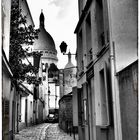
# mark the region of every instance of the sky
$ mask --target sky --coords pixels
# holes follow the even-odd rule
[[[64,68],[68,61],[67,57],[69,57],[67,55],[63,55],[60,51],[60,49],[59,47],[62,41],[65,41],[68,46],[67,49],[67,54],[70,50],[71,53],[75,54],[76,50],[76,36],[74,33],[78,20],[78,0],[33,0],[27,0],[31,13],[33,20],[35,24],[35,28],[38,28],[39,26],[39,18],[42,8],[45,19],[45,27],[46,31],[50,33],[54,40],[58,54],[57,53],[58,61],[58,65],[57,63],[58,68]],[[72,55],[72,62],[75,66],[76,64],[75,57],[76,56]]]

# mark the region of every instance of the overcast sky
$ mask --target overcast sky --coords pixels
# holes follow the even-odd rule
[[[64,55],[60,53],[60,51],[59,47],[62,41],[64,41],[66,42],[68,46],[67,51],[68,52],[70,48],[71,53],[75,53],[76,51],[76,36],[74,33],[78,20],[78,0],[33,0],[27,0],[32,16],[36,27],[37,29],[39,26],[39,16],[41,12],[41,9],[43,9],[43,11],[45,18],[45,29],[50,33],[54,40],[58,54],[58,56],[57,54],[59,60],[58,63],[58,67],[63,69],[67,62],[67,56],[62,56]],[[72,60],[73,64],[76,65],[75,56],[72,56],[73,59]]]

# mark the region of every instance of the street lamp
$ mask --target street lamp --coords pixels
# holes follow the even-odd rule
[[[66,52],[67,48],[67,44],[63,41],[62,42],[60,45],[61,54],[62,52],[63,54],[63,56]]]
[[[63,55],[76,55],[77,54],[71,54],[70,52],[67,54],[66,54],[67,46],[68,46],[63,40],[61,44],[60,45],[60,49],[62,54],[63,52]]]
[[[71,77],[71,74],[68,69],[78,68],[76,67],[78,66],[73,66],[71,62],[71,55],[77,55],[75,54],[71,54],[70,51],[66,54],[67,46],[68,46],[63,40],[61,44],[60,45],[60,49],[62,54],[63,52],[63,55],[68,55],[68,62],[67,66],[69,67],[66,67],[64,68],[62,73],[63,73],[63,95],[65,91],[64,92],[64,88],[66,84],[64,84],[65,82],[65,78],[64,80],[65,74],[64,73],[66,73],[66,75],[69,74],[70,76]],[[69,72],[63,72],[65,71],[65,70]],[[68,66],[68,65],[69,65],[70,66]],[[71,79],[72,79],[73,78],[71,78]]]

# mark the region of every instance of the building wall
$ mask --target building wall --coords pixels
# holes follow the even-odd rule
[[[13,136],[12,119],[11,112],[12,107],[10,106],[11,104],[12,99],[11,90],[11,78],[12,74],[8,64],[9,58],[9,50],[10,32],[10,20],[11,4],[11,0],[2,0],[1,3],[1,25],[1,38],[0,40],[2,48],[2,83],[2,87],[1,85],[2,91],[2,135],[2,139],[6,140],[10,138],[11,138],[12,140]]]
[[[18,118],[19,122],[18,120],[19,124],[19,131],[26,127],[28,124],[26,123],[26,119],[25,119],[27,114],[26,113],[26,108],[27,110],[26,105],[26,97],[21,97],[20,100],[20,110],[18,116]],[[21,93],[22,95],[22,92]]]
[[[72,117],[73,119],[72,114],[72,95],[66,95],[64,96],[59,101],[59,124],[60,128],[64,130],[66,132],[68,132],[68,127],[72,127]]]
[[[25,95],[28,97],[24,98],[21,94],[21,98],[19,98],[19,102],[18,100],[20,106],[20,110],[17,111],[21,111],[19,113],[21,119],[19,123],[19,128],[20,130],[26,126],[30,126],[33,122],[33,95],[30,93],[33,93],[33,84],[29,85],[26,81],[24,82],[23,83],[23,84],[30,92],[29,96]],[[28,4],[26,0],[18,0],[19,4],[19,8],[21,9],[21,12],[23,16],[26,16],[26,20],[27,20],[26,26],[32,25],[33,27],[34,25],[34,23],[31,15],[30,10],[28,6]],[[31,48],[34,46],[28,46],[24,44],[22,46],[26,48],[26,47],[30,47],[30,50],[28,51],[31,51]],[[33,63],[33,58],[31,57],[27,59],[31,62],[32,65]],[[24,60],[21,62],[28,64],[30,63],[26,60]]]
[[[10,17],[11,13],[10,15],[11,7],[11,0],[2,0],[2,4],[1,2],[2,6],[1,8],[2,10],[2,20],[1,18],[2,22],[2,31],[1,29],[2,33],[2,46],[4,50],[5,54],[7,58],[8,61],[9,59],[9,49],[10,35]]]
[[[111,37],[113,42],[110,43],[113,43],[114,41],[116,66],[116,71],[118,72],[129,65],[134,62],[138,59],[138,39],[137,41],[138,35],[138,1],[136,0],[135,1],[131,0],[113,0],[115,1],[110,0],[110,10],[109,8],[110,21]]]
[[[115,128],[122,125],[122,135],[124,139],[128,139],[125,137],[126,129],[125,124],[127,119],[131,121],[132,125],[129,129],[133,127],[135,132],[131,132],[137,136],[136,133],[137,132],[136,119],[132,120],[131,118],[137,116],[137,106],[136,102],[137,98],[133,96],[134,102],[131,103],[130,108],[134,110],[134,116],[129,113],[128,109],[129,107],[123,106],[124,102],[126,103],[130,101],[130,96],[125,96],[131,88],[131,92],[128,94],[137,93],[137,91],[132,91],[131,87],[132,83],[136,89],[135,81],[136,76],[130,76],[131,81],[130,79],[129,83],[126,76],[127,85],[123,83],[121,87],[124,91],[118,91],[114,82],[120,82],[115,79],[116,75],[114,73],[120,71],[138,59],[137,56],[137,1],[128,0],[117,0],[113,1],[101,0],[88,0],[84,8],[85,0],[79,1],[79,13],[80,17],[75,32],[77,35],[77,60],[78,70],[77,77],[79,92],[78,103],[79,117],[78,115],[79,123],[79,135],[80,139],[89,140],[89,139],[102,140],[115,140],[121,139],[121,128]],[[86,114],[89,122],[88,125],[81,114],[82,110]],[[112,66],[112,58],[115,57],[114,64],[116,69],[114,70]],[[122,124],[119,123],[119,111],[121,114]],[[131,75],[135,68],[126,73],[128,73]],[[110,55],[110,53],[113,49],[114,56]],[[87,100],[87,104],[83,104],[83,100]],[[113,94],[117,94],[115,100]],[[115,121],[114,116],[118,116]],[[117,101],[117,107],[115,106]],[[120,111],[119,109],[120,105],[121,105]],[[89,57],[92,55],[91,59]],[[88,84],[85,86],[86,82]],[[114,75],[114,79],[112,78]],[[118,95],[120,95],[118,99]],[[83,125],[81,124],[86,123]]]
[[[26,103],[25,105],[26,101],[26,97],[22,97],[21,100],[21,123],[25,125],[24,126],[26,125],[25,120],[25,109]]]
[[[102,82],[102,80],[106,80],[105,77],[106,70],[105,65],[107,65],[107,68],[110,69],[109,58],[110,53],[109,55],[108,36],[108,25],[107,6],[106,1],[102,1],[102,5],[100,1],[96,0],[92,1],[88,0],[85,6],[85,1],[78,1],[81,3],[79,8],[81,13],[81,16],[78,24],[77,25],[75,32],[77,33],[77,49],[78,57],[77,55],[78,75],[78,88],[81,88],[80,93],[79,91],[80,97],[78,97],[79,107],[79,111],[81,112],[78,118],[80,122],[79,125],[79,134],[81,139],[89,140],[90,139],[113,139],[113,126],[109,126],[109,119],[107,115],[107,110],[106,106],[109,106],[106,102],[106,97],[107,91],[103,91],[108,89],[108,86],[105,90],[106,83],[106,81]],[[105,126],[107,126],[107,129],[101,129]],[[103,75],[101,76],[102,71],[103,71]]]
[[[122,132],[122,140],[137,140],[138,138],[138,134],[137,136],[138,130],[138,63],[136,60],[136,62],[130,65],[118,74],[119,84],[120,100],[121,114]]]
[[[28,106],[28,108],[27,106],[28,110],[27,114],[28,114],[27,118],[28,126],[31,126],[33,123],[33,95],[31,93],[27,98],[28,104],[27,102]]]
[[[11,123],[10,120],[11,115],[9,111],[10,111],[10,100],[11,84],[11,80],[8,73],[7,74],[6,69],[3,69],[2,78],[2,101],[3,99],[2,106],[2,124],[3,128],[2,126],[3,135],[3,139],[6,139],[4,140],[8,139],[10,130],[8,129],[10,128],[9,124]]]
[[[112,102],[111,84],[110,73],[110,66],[109,51],[107,51],[98,61],[94,66],[94,99],[95,105],[93,104],[95,111],[94,109],[93,114],[97,114],[95,115],[95,119],[96,133],[96,140],[114,140],[114,126],[112,122],[113,120]]]
[[[73,109],[72,107],[73,113],[73,126],[78,126],[78,101],[77,103],[78,99],[78,96],[77,87],[73,87],[72,93],[73,91],[72,101],[72,105]]]
[[[15,87],[11,87],[10,100],[10,110],[9,108],[10,112],[9,110],[10,116],[9,130],[10,131],[11,139],[13,138],[11,137],[15,137],[13,135],[15,132],[15,124],[16,118],[15,120],[16,112],[16,108],[15,110],[16,106],[16,96],[15,98],[16,92]]]
[[[59,83],[60,91],[59,89],[60,93],[60,98],[64,96],[64,70],[62,69],[58,70],[60,71],[59,74]]]
[[[38,125],[39,123],[43,123],[43,110],[44,106],[43,108],[43,102],[38,99],[37,103],[38,101],[37,105],[38,105],[37,113],[38,113],[37,121]]]

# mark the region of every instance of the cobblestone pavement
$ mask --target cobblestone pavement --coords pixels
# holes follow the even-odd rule
[[[74,140],[73,135],[71,136],[69,135],[59,128],[58,124],[53,124],[49,126],[47,130],[46,128],[46,139],[44,140]],[[76,134],[75,140],[78,140],[78,136]]]
[[[71,136],[69,135],[59,128],[58,124],[54,124],[42,123],[44,124],[35,125],[31,127],[28,127],[22,130],[17,134],[15,136],[15,140],[74,140],[73,136],[73,135]],[[78,136],[76,134],[76,138],[75,140],[78,140]]]
[[[31,127],[28,127],[20,131],[19,132],[19,133],[15,135],[15,140],[45,140],[45,132],[47,128],[48,128],[50,124],[44,123],[43,124],[35,125]]]

